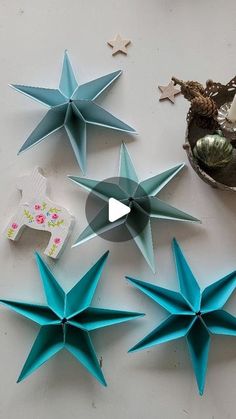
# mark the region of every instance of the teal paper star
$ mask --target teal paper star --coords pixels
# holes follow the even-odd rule
[[[74,246],[81,244],[94,237],[102,232],[111,230],[119,225],[124,224],[141,252],[153,271],[155,271],[155,267],[151,227],[151,219],[162,219],[180,221],[199,222],[198,219],[184,212],[173,207],[156,197],[159,193],[177,174],[184,166],[184,164],[180,164],[159,174],[140,182],[128,152],[126,146],[122,143],[120,155],[120,165],[118,181],[118,185],[106,182],[101,182],[94,180],[73,176],[68,176],[72,181],[98,196],[102,199],[107,202],[111,196],[131,208],[130,213],[125,217],[113,223],[108,220],[106,207],[97,214],[95,218],[80,235]],[[148,220],[141,232],[140,230],[140,224],[145,216]],[[94,225],[96,228],[96,234],[95,231]]]
[[[173,240],[173,251],[175,258],[180,288],[180,292],[176,292],[132,278],[126,277],[133,285],[167,310],[171,314],[168,318],[132,348],[129,352],[132,352],[148,348],[158,344],[185,337],[187,341],[189,352],[196,378],[200,395],[203,395],[204,390],[207,368],[211,334],[215,334],[236,336],[236,318],[225,311],[222,308],[236,288],[236,270],[212,284],[208,286],[201,292],[200,288],[177,242]]]
[[[90,307],[91,302],[93,297],[109,252],[107,252],[101,257],[72,289],[67,293],[63,290],[50,270],[36,252],[36,258],[47,301],[47,305],[41,305],[15,301],[5,300],[0,300],[0,302],[16,312],[41,326],[40,330],[27,359],[18,379],[18,383],[24,379],[61,350],[65,349],[71,353],[101,384],[106,385],[106,382],[101,370],[90,336],[89,332],[97,329],[131,320],[143,315],[139,313],[100,308]]]
[[[104,91],[108,87],[121,75],[122,71],[117,71],[91,81],[82,85],[78,84],[68,57],[67,52],[65,52],[62,72],[60,80],[59,89],[54,89],[35,87],[20,85],[9,85],[18,91],[50,108],[44,117],[27,139],[21,148],[18,154],[30,148],[40,142],[48,136],[61,128],[64,128],[69,139],[77,161],[82,171],[85,172],[86,168],[86,149],[87,125],[93,125],[100,126],[126,132],[134,133],[135,130],[106,111],[94,102]]]

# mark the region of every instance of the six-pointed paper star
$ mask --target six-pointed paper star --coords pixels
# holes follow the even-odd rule
[[[159,174],[140,182],[126,147],[123,143],[121,149],[120,158],[119,181],[119,185],[73,176],[68,176],[72,181],[90,191],[105,201],[112,197],[126,205],[130,206],[131,210],[127,216],[117,221],[119,225],[124,224],[141,252],[153,271],[155,271],[155,267],[151,227],[151,219],[162,219],[180,221],[199,222],[199,220],[188,214],[171,206],[158,198],[156,196],[177,174],[184,166],[184,164],[180,164]],[[101,232],[106,231],[110,231],[117,227],[117,223],[112,223],[108,220],[106,207],[97,214],[97,215],[91,224],[81,233],[74,246],[76,246],[94,237]],[[148,220],[143,225],[143,230],[140,232],[140,225],[144,216]]]
[[[187,343],[199,390],[200,395],[203,394],[207,369],[209,348],[211,334],[215,334],[236,336],[236,318],[225,311],[222,308],[236,288],[236,270],[208,286],[201,292],[200,288],[177,242],[173,240],[173,250],[175,257],[179,283],[180,287],[180,293],[167,289],[129,277],[126,278],[137,288],[163,307],[170,313],[169,317],[129,351],[132,352],[151,347],[158,344],[177,339],[182,337],[186,337]]]
[[[122,71],[117,71],[91,81],[82,85],[77,83],[67,52],[65,52],[63,66],[60,80],[59,89],[54,89],[35,87],[20,85],[9,85],[18,91],[49,107],[48,111],[44,117],[22,146],[19,152],[20,153],[26,150],[45,139],[47,136],[64,127],[81,170],[85,173],[86,167],[86,142],[87,132],[86,134],[87,125],[95,125],[135,134],[135,130],[93,102],[97,98],[121,75]]]
[[[28,303],[8,300],[0,300],[0,302],[16,312],[41,326],[40,330],[27,359],[18,379],[19,382],[24,379],[61,350],[65,349],[71,353],[101,384],[106,385],[106,382],[100,367],[90,336],[89,332],[97,329],[131,320],[144,314],[139,313],[109,309],[90,307],[91,302],[101,275],[109,252],[106,252],[91,268],[73,288],[67,293],[63,290],[50,270],[37,253],[36,258],[47,301],[47,305],[32,304]]]

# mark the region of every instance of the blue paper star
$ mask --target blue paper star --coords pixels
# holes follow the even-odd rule
[[[47,305],[42,305],[6,300],[0,300],[0,302],[16,312],[41,326],[40,330],[19,377],[18,382],[24,379],[61,350],[65,349],[71,353],[101,384],[106,385],[105,379],[103,375],[93,347],[89,332],[101,328],[134,319],[143,315],[139,313],[90,307],[91,302],[93,297],[109,252],[102,256],[82,278],[68,293],[65,293],[48,267],[37,253],[36,258],[47,301]]]
[[[48,112],[28,138],[21,148],[18,154],[30,148],[40,142],[52,133],[64,127],[81,170],[85,173],[86,167],[86,132],[87,124],[100,126],[126,132],[134,133],[135,130],[112,115],[96,104],[94,100],[99,97],[104,90],[109,86],[121,75],[122,71],[117,71],[81,85],[77,83],[73,70],[66,51],[65,51],[64,60],[60,82],[59,89],[54,89],[35,87],[20,85],[10,85],[15,89],[20,92],[49,107]]]
[[[184,164],[180,164],[159,174],[140,182],[128,152],[126,146],[122,143],[120,155],[120,165],[118,181],[118,185],[113,183],[104,182],[73,176],[68,176],[72,181],[90,191],[105,201],[112,197],[131,208],[130,213],[124,218],[118,220],[118,222],[111,223],[107,216],[107,209],[105,208],[99,212],[93,221],[80,235],[74,246],[81,244],[95,236],[95,229],[97,234],[114,229],[119,225],[124,224],[141,252],[153,271],[155,271],[155,267],[151,226],[151,219],[162,219],[180,221],[199,222],[198,219],[168,204],[156,197],[161,190],[171,181],[184,166]],[[144,216],[148,221],[140,232],[140,225]]]
[[[236,270],[216,282],[207,287],[201,292],[200,288],[179,246],[175,240],[173,242],[173,251],[175,258],[180,288],[180,293],[138,280],[133,278],[127,277],[128,280],[137,288],[163,307],[170,313],[169,317],[129,351],[132,352],[151,347],[161,343],[177,339],[182,337],[186,337],[189,351],[197,382],[200,395],[204,393],[205,380],[206,376],[210,343],[210,335],[215,334],[236,336],[236,318],[225,311],[222,308],[236,288]]]

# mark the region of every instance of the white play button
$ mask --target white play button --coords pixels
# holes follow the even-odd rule
[[[126,205],[122,203],[114,198],[109,198],[108,207],[108,218],[110,222],[113,222],[121,218],[129,213],[130,213],[131,209]]]

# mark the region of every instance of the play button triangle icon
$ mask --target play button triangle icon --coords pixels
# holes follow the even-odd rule
[[[114,198],[109,198],[108,205],[108,218],[110,222],[113,222],[123,217],[129,213],[130,213],[131,209],[126,205],[119,201]]]

